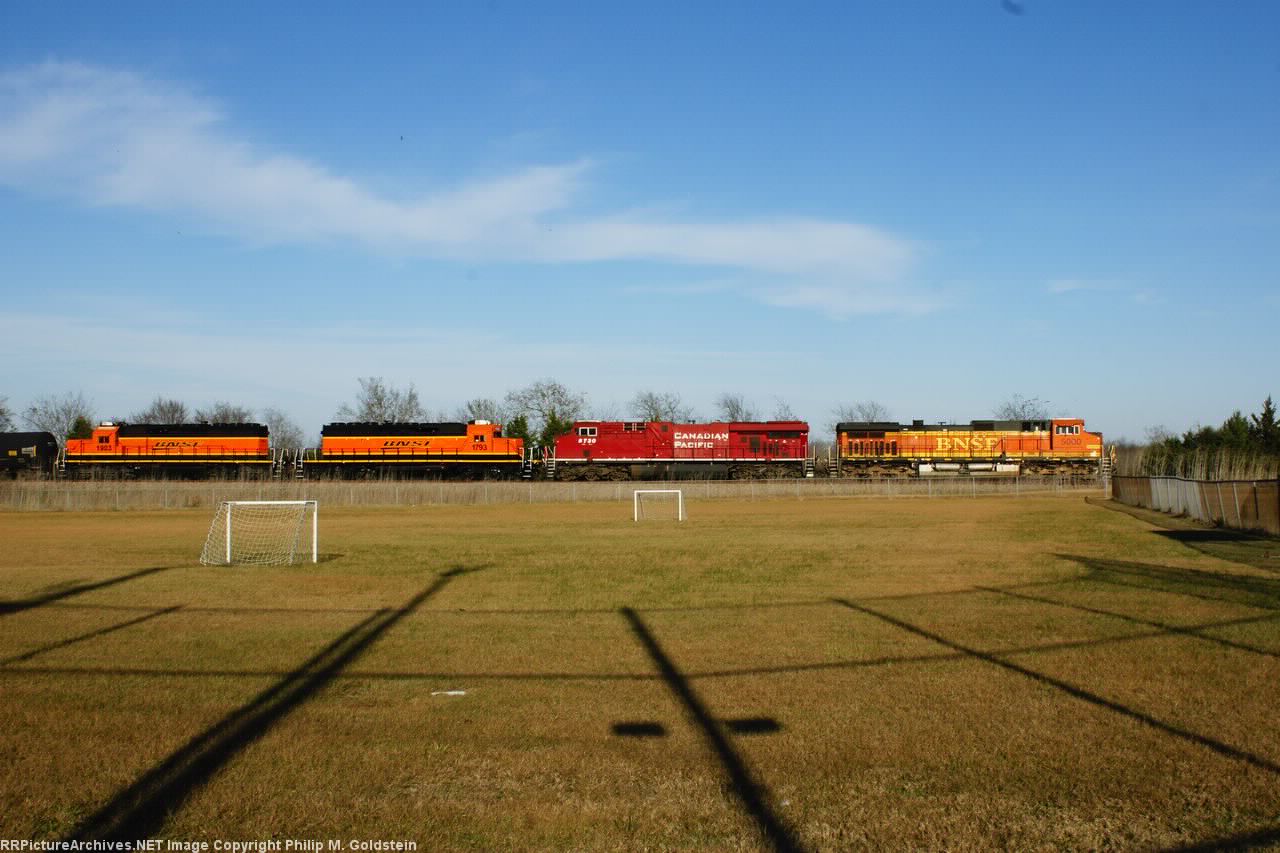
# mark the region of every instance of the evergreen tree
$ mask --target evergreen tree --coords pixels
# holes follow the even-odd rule
[[[1250,449],[1250,437],[1249,422],[1238,409],[1224,422],[1219,432],[1219,443],[1222,448],[1238,451]]]
[[[539,436],[540,447],[553,447],[556,437],[571,432],[575,419],[562,417],[554,409],[548,412],[544,420],[544,425]]]
[[[1277,421],[1275,407],[1270,395],[1265,400],[1260,414],[1250,416],[1252,422],[1249,426],[1249,433],[1251,441],[1256,448],[1265,453],[1280,454],[1280,425]]]
[[[503,436],[509,438],[519,438],[525,441],[526,445],[531,444],[531,438],[529,434],[529,427],[527,418],[523,415],[518,415],[509,419],[503,428]]]
[[[67,437],[71,439],[87,439],[92,437],[93,426],[87,417],[82,415],[77,417],[71,430]]]

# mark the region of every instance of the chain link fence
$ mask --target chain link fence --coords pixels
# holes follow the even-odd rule
[[[1238,480],[1224,481],[1198,480],[1170,477],[1114,476],[1112,482],[1113,497],[1122,503],[1189,517],[1208,523],[1243,530],[1260,531],[1280,536],[1280,480]]]
[[[14,481],[0,484],[0,511],[123,511],[210,508],[225,500],[318,500],[325,506],[398,506],[589,502],[610,501],[630,503],[634,489],[672,487],[683,489],[687,499],[761,500],[842,497],[920,498],[1039,495],[1061,493],[1100,494],[1105,487],[1093,478],[987,477],[941,477],[933,478],[763,480],[759,481],[597,482],[554,482],[324,481],[210,482]]]

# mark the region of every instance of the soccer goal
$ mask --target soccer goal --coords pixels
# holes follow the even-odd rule
[[[200,559],[201,564],[212,565],[249,564],[260,565],[290,564],[299,559],[305,560],[308,553],[313,564],[318,560],[318,502],[314,500],[295,501],[221,501],[212,523]],[[306,539],[308,516],[310,520],[309,544]]]
[[[652,490],[633,490],[634,521],[657,519],[673,519],[679,521],[686,520],[682,489],[654,489]]]

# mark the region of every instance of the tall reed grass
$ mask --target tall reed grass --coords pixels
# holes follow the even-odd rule
[[[1174,450],[1164,445],[1122,448],[1118,449],[1115,473],[1122,476],[1171,476],[1194,480],[1218,481],[1275,479],[1280,477],[1280,458],[1259,453],[1227,449],[1183,451]]]

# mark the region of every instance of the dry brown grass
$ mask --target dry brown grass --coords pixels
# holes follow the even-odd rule
[[[321,564],[275,568],[198,567],[209,511],[0,514],[0,837],[408,838],[425,850],[919,849],[1147,849],[1244,839],[1280,843],[1280,732],[1274,722],[1280,675],[1280,565],[1230,563],[1198,537],[1191,546],[1146,522],[1069,496],[930,500],[691,501],[689,522],[632,524],[627,504],[322,509]],[[620,724],[658,736],[620,736]]]

